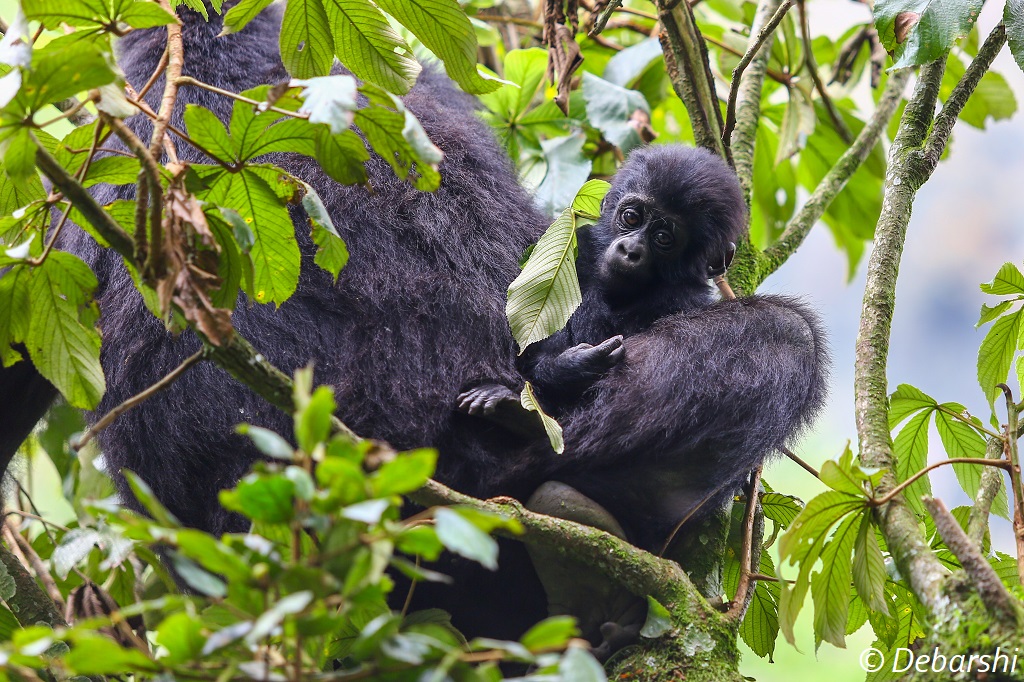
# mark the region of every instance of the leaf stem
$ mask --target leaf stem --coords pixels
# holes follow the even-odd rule
[[[266,105],[266,102],[261,102],[230,91],[219,88],[187,76],[182,76],[175,79],[179,85],[191,85],[227,97],[259,107]],[[284,109],[274,106],[270,106],[265,109],[271,111],[299,119],[308,120],[310,115]]]
[[[1010,466],[1007,461],[982,458],[960,457],[962,458],[950,458],[932,464],[916,472],[904,481],[890,490],[882,498],[868,498],[869,506],[878,507],[889,502],[920,478],[933,470],[946,465],[959,464],[970,464],[993,467],[1009,470]]]

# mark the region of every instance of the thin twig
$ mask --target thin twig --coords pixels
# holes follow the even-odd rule
[[[84,433],[73,445],[76,451],[81,449],[99,433],[113,422],[116,418],[170,386],[190,368],[205,358],[206,354],[205,350],[201,350],[187,358],[173,370],[164,377],[146,389],[113,408],[108,412],[95,424]]]
[[[722,41],[705,35],[704,38],[707,43],[737,57],[742,57],[744,53]],[[766,74],[775,81],[782,85],[793,86],[793,77],[771,69],[767,69]]]
[[[951,458],[934,463],[916,472],[901,483],[890,490],[881,498],[869,498],[868,505],[876,507],[881,506],[891,501],[917,480],[931,471],[945,465],[962,464],[969,464],[1000,468],[1006,470],[1010,468],[1008,462],[1001,460],[993,460],[982,458],[960,457],[962,458]]]
[[[267,102],[261,102],[230,91],[222,89],[187,76],[182,76],[176,79],[179,85],[191,85],[232,99],[250,104],[254,106],[265,106]],[[284,109],[274,106],[265,107],[266,110],[271,111],[299,119],[307,120],[310,115]]]
[[[816,478],[820,478],[820,473],[805,461],[789,449],[784,447],[780,449],[786,456]]]
[[[736,591],[725,617],[735,620],[741,618],[745,609],[750,591],[755,583],[754,576],[758,575],[752,563],[753,553],[753,533],[759,497],[759,487],[761,475],[761,467],[755,469],[751,477],[747,493],[747,500],[743,523],[743,533],[741,549],[739,557],[740,565],[740,575]]]
[[[970,580],[970,584],[979,596],[987,611],[1001,623],[1008,626],[1017,622],[1020,614],[1016,601],[1007,590],[993,568],[963,530],[956,519],[949,512],[941,500],[926,496],[922,501],[935,522],[936,529],[947,546],[956,556]]]
[[[28,541],[10,525],[9,519],[4,519],[2,526],[2,532],[12,551],[23,563],[31,567],[37,578],[42,584],[50,598],[59,611],[63,612],[66,608],[63,596],[42,560]]]
[[[822,81],[814,55],[813,45],[806,8],[806,0],[799,0],[798,10],[799,10],[802,37],[806,65],[810,73],[812,80],[835,129],[845,144],[851,144],[854,138],[850,130],[834,105],[825,85]]]
[[[150,77],[141,89],[137,93],[137,98],[142,99],[155,84],[159,79],[160,76],[168,67],[170,52],[167,44],[161,58]]]
[[[724,129],[722,133],[722,142],[727,149],[731,149],[731,137],[736,124],[736,108],[742,74],[767,40],[771,36],[793,4],[795,0],[785,0],[776,12],[760,31],[755,39],[750,45],[738,64],[733,70]]]
[[[1024,485],[1022,481],[1017,439],[1008,437],[1004,441],[1004,447],[1009,466],[1012,494],[1014,503],[1013,526],[1017,549],[1018,569],[1019,580],[1024,584]],[[1006,384],[997,384],[1004,394],[1007,410],[1007,434],[1015,433],[1017,429],[1019,416],[1017,411],[1012,392]]]

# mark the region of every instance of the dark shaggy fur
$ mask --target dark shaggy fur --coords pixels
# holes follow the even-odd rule
[[[475,118],[471,101],[441,77],[427,73],[404,100],[445,155],[440,190],[425,195],[396,180],[384,162],[375,156],[368,164],[373,191],[336,185],[309,159],[285,155],[273,160],[318,189],[352,255],[336,286],[314,263],[305,216],[293,214],[304,260],[299,290],[279,309],[242,301],[234,317],[236,327],[286,373],[313,361],[317,380],[336,388],[340,417],[360,434],[389,441],[399,449],[434,444],[441,452],[437,477],[454,488],[483,497],[506,494],[523,499],[541,482],[555,476],[576,485],[622,517],[641,546],[646,546],[710,487],[730,487],[809,420],[822,400],[824,350],[812,315],[791,301],[769,297],[709,305],[662,320],[627,339],[626,361],[594,385],[593,404],[565,416],[566,455],[554,456],[540,444],[518,443],[504,431],[451,409],[461,386],[487,381],[519,385],[513,345],[504,316],[505,289],[518,272],[517,259],[547,223],[517,185],[514,170],[486,127]],[[188,371],[174,386],[121,417],[101,434],[101,443],[112,472],[126,466],[138,473],[185,523],[216,533],[239,528],[238,521],[217,506],[217,491],[236,482],[258,455],[232,428],[242,420],[289,433],[291,420],[206,362]],[[153,383],[199,347],[191,333],[173,339],[144,307],[115,253],[99,249],[82,231],[70,230],[61,247],[83,256],[98,273],[104,342],[102,359],[108,387],[99,415]],[[286,78],[277,53],[278,5],[264,12],[240,34],[214,39],[222,26],[183,8],[187,74],[234,91]],[[515,637],[544,611],[544,599],[518,545],[503,547],[501,571],[458,582],[454,596],[418,589],[424,599],[442,599],[468,633]],[[9,456],[41,411],[40,402],[24,400],[29,391],[47,391],[43,379],[23,364],[0,371],[0,455]],[[132,31],[120,44],[122,68],[136,88],[148,78],[164,49],[163,31]],[[227,120],[230,101],[187,86],[181,93],[175,125],[186,102],[197,102]],[[105,202],[131,192],[107,188],[99,198]],[[149,124],[139,117],[130,123],[148,140]],[[186,161],[203,159],[180,142],[178,151]],[[654,164],[653,171],[671,175],[671,168]],[[162,84],[148,96],[155,106]]]

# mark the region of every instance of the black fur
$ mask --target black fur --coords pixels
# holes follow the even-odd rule
[[[815,318],[792,300],[761,298],[709,305],[663,319],[626,339],[626,359],[593,386],[591,405],[565,414],[566,455],[554,456],[545,444],[517,441],[501,429],[450,409],[461,387],[488,380],[516,386],[515,353],[504,315],[505,291],[518,272],[517,258],[548,223],[517,185],[515,172],[488,129],[476,119],[471,100],[441,77],[427,73],[404,100],[445,155],[440,190],[425,195],[398,181],[377,156],[368,163],[373,191],[336,185],[309,159],[285,154],[273,160],[318,189],[352,255],[336,286],[313,264],[307,221],[297,210],[294,216],[304,261],[298,292],[279,309],[242,301],[233,317],[238,330],[286,373],[313,361],[317,381],[335,386],[341,418],[357,432],[405,448],[432,444],[441,450],[437,478],[459,490],[482,497],[506,494],[523,499],[547,478],[565,479],[620,515],[637,543],[647,548],[710,488],[733,488],[748,470],[808,422],[822,402],[825,354]],[[207,362],[191,369],[172,387],[119,418],[100,437],[111,470],[129,467],[150,483],[165,504],[186,523],[217,533],[241,527],[216,502],[217,491],[234,483],[258,455],[232,428],[241,420],[289,433],[290,420]],[[98,248],[82,231],[68,229],[60,247],[83,256],[99,275],[103,365],[109,387],[97,415],[153,384],[199,347],[191,333],[173,339],[146,310],[115,253]],[[183,8],[187,74],[232,91],[285,79],[276,49],[281,7],[276,4],[239,34],[215,39],[222,26]],[[500,573],[458,583],[452,593],[417,588],[419,598],[441,599],[467,633],[515,638],[544,612],[544,598],[518,544],[504,545]],[[9,456],[41,409],[23,396],[46,387],[43,379],[23,364],[0,370],[0,455]],[[133,31],[120,42],[121,62],[129,81],[138,88],[149,77],[164,48],[163,31]],[[182,90],[176,126],[185,102],[198,102],[226,120],[231,102],[188,86]],[[101,202],[131,195],[131,190],[99,190]],[[202,161],[201,155],[178,143],[183,160]],[[138,117],[130,124],[147,137],[150,124]],[[156,105],[161,84],[148,97]]]

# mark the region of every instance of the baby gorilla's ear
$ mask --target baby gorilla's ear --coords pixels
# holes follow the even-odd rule
[[[608,206],[609,199],[607,193],[602,199],[600,205],[600,212],[602,216],[606,213]]]

